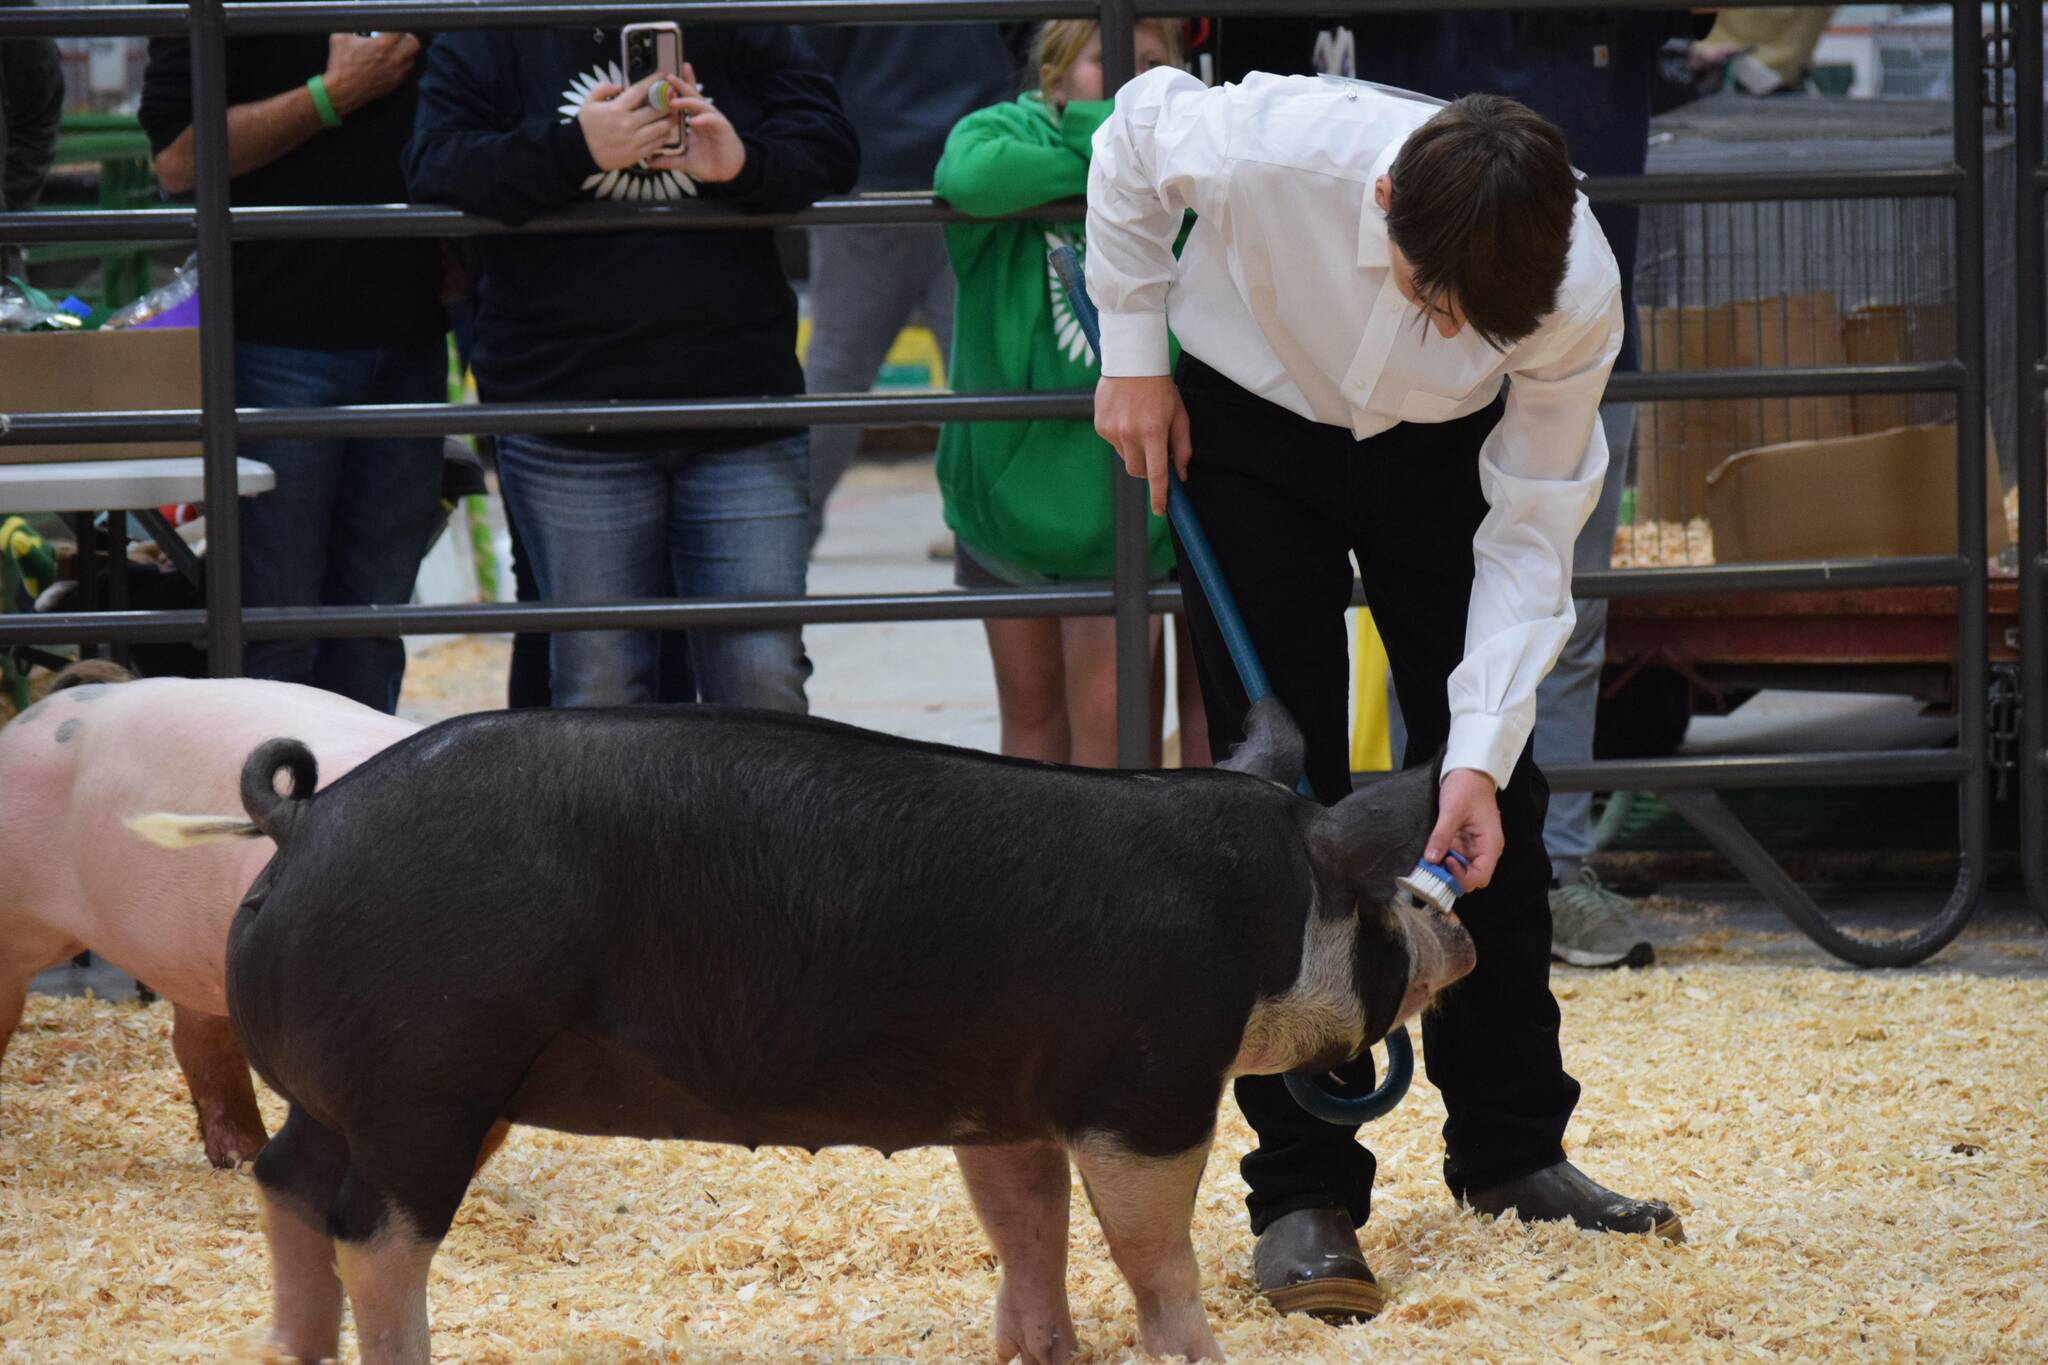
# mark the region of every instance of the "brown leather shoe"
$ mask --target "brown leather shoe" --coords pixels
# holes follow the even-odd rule
[[[1481,1213],[1496,1217],[1512,1209],[1525,1221],[1559,1221],[1569,1218],[1580,1228],[1589,1230],[1652,1234],[1674,1244],[1686,1241],[1680,1217],[1663,1202],[1632,1199],[1600,1186],[1568,1162],[1560,1162],[1523,1177],[1467,1196],[1467,1204]]]
[[[1281,1313],[1304,1313],[1334,1323],[1365,1321],[1377,1315],[1385,1305],[1386,1295],[1373,1276],[1360,1249],[1349,1216],[1340,1209],[1311,1209],[1296,1210],[1275,1219],[1258,1239],[1254,1254],[1254,1276],[1261,1294]]]

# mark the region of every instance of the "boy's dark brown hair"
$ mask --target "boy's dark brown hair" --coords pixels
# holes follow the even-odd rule
[[[1453,102],[1410,135],[1390,168],[1389,236],[1412,266],[1416,292],[1428,306],[1455,297],[1468,325],[1492,346],[1503,350],[1529,336],[1554,308],[1565,273],[1574,220],[1576,183],[1564,138],[1556,127],[1524,105],[1499,95],[1471,95]]]

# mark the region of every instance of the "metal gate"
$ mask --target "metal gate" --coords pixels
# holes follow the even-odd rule
[[[1091,395],[1049,393],[403,406],[238,410],[234,406],[230,239],[684,230],[954,221],[961,217],[932,198],[832,199],[801,213],[744,217],[714,205],[583,205],[517,229],[435,206],[228,207],[225,41],[231,36],[367,30],[445,30],[674,19],[686,24],[802,24],[1093,18],[1103,23],[1105,82],[1114,90],[1134,73],[1132,26],[1139,17],[1176,17],[1191,7],[1152,0],[685,0],[681,3],[524,0],[255,3],[187,3],[0,10],[0,37],[189,34],[192,44],[196,207],[0,215],[0,241],[195,240],[208,303],[200,319],[201,407],[184,411],[20,414],[0,418],[0,442],[202,441],[210,544],[205,611],[69,613],[0,618],[0,644],[204,640],[215,676],[239,674],[244,639],[930,620],[1001,616],[1114,615],[1118,625],[1119,755],[1130,766],[1147,755],[1148,614],[1178,608],[1179,590],[1147,585],[1143,484],[1121,479],[1116,504],[1117,570],[1113,588],[869,595],[752,601],[652,601],[532,606],[242,608],[234,454],[237,439],[583,432],[1091,417]],[[1959,933],[1982,893],[1987,837],[1986,509],[1982,498],[1959,496],[1956,555],[1600,572],[1578,576],[1579,597],[1922,586],[1954,587],[1957,604],[1957,749],[1600,762],[1548,773],[1553,789],[1656,791],[1800,927],[1830,951],[1857,965],[1901,965],[1925,959]],[[1977,2],[1953,8],[1954,162],[1932,169],[1594,177],[1583,186],[1592,198],[1645,204],[1923,197],[1951,202],[1956,250],[1956,355],[1936,362],[1618,374],[1607,392],[1616,401],[1943,393],[1956,401],[1958,490],[1971,489],[1984,471],[1983,36]],[[1961,867],[1949,896],[1908,936],[1869,941],[1838,929],[1721,802],[1720,789],[1956,782]],[[2042,649],[2041,289],[2040,14],[2034,9],[2022,67],[2022,175],[2023,323],[2022,536],[2028,648]],[[1571,0],[1352,0],[1352,12],[1567,10]],[[2043,668],[2027,668],[2025,793],[2038,812],[2048,771],[2040,733]],[[1330,0],[1200,0],[1192,7],[1223,18],[1328,13]],[[2027,872],[2038,899],[2048,885],[2048,853],[2030,845]],[[1691,9],[1685,0],[1634,0],[1605,8],[1636,11]],[[1079,205],[1053,205],[1021,217],[1075,219]]]

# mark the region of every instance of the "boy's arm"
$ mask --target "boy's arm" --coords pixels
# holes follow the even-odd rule
[[[1609,457],[1597,410],[1622,339],[1623,321],[1617,282],[1600,308],[1583,315],[1550,353],[1511,373],[1504,415],[1480,449],[1480,482],[1490,510],[1473,538],[1474,574],[1463,659],[1448,681],[1451,722],[1444,772],[1467,768],[1486,773],[1503,788],[1534,726],[1537,685],[1550,670],[1573,629],[1572,568],[1575,541],[1599,496]]]
[[[1113,114],[1096,135],[1088,188],[1087,251],[1089,292],[1101,312],[1103,375],[1107,378],[1165,376],[1170,357],[1165,298],[1176,273],[1174,247],[1188,209],[1205,215],[1221,209],[1228,193],[1232,87],[1210,89],[1182,70],[1162,67],[1136,78],[1119,92]]]
[[[548,115],[516,118],[512,92],[508,88],[509,40],[504,34],[456,31],[433,43],[420,86],[415,131],[404,158],[409,192],[416,202],[443,204],[517,225],[578,200],[585,180],[600,171],[579,120]]]

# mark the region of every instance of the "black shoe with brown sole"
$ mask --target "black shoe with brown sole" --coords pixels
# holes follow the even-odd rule
[[[1366,1321],[1378,1315],[1384,1307],[1387,1293],[1375,1280],[1358,1245],[1356,1234],[1348,1214],[1336,1208],[1294,1210],[1274,1220],[1258,1239],[1254,1254],[1254,1277],[1261,1294],[1281,1313],[1302,1313],[1335,1323]]]
[[[1568,1162],[1560,1162],[1520,1178],[1467,1196],[1466,1202],[1476,1211],[1497,1217],[1512,1209],[1526,1222],[1571,1220],[1581,1229],[1654,1235],[1670,1243],[1684,1243],[1685,1236],[1680,1216],[1663,1202],[1633,1199],[1602,1187]]]

